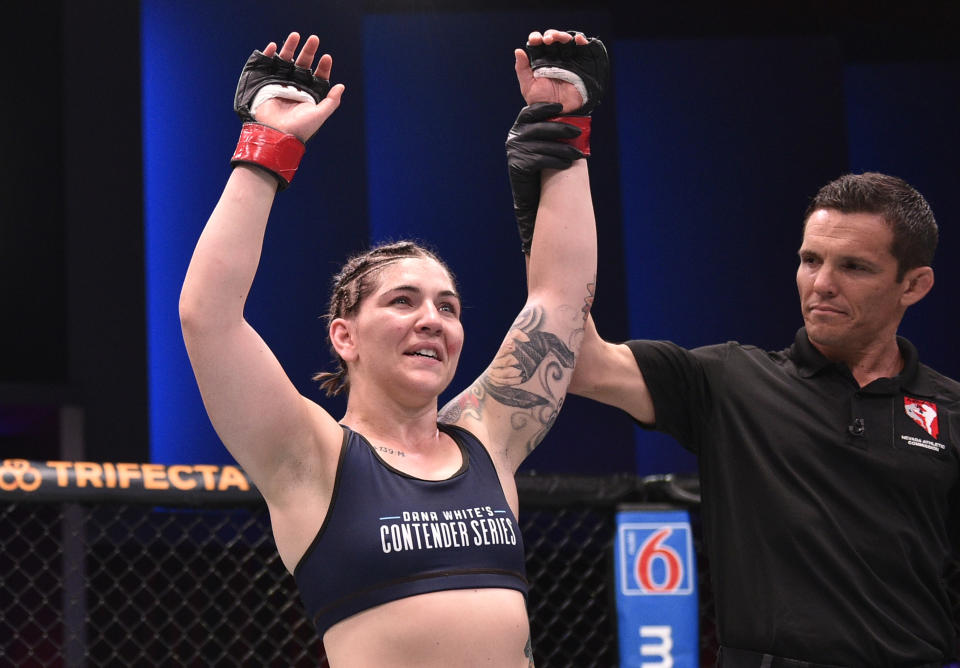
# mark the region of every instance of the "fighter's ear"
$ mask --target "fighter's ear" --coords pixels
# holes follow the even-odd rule
[[[357,355],[356,346],[356,340],[353,321],[343,318],[335,318],[330,322],[329,329],[329,337],[334,349],[344,362],[354,361]]]
[[[906,272],[901,283],[903,290],[901,297],[901,303],[906,307],[919,302],[932,288],[934,284],[934,273],[932,267],[928,266],[924,266],[915,268]]]

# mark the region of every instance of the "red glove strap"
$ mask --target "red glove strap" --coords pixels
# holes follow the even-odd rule
[[[591,116],[558,116],[547,120],[562,122],[576,127],[581,129],[581,134],[576,137],[568,139],[560,139],[559,141],[570,144],[581,151],[586,156],[590,156],[590,140],[591,120]]]
[[[280,190],[286,188],[291,181],[305,152],[305,144],[295,136],[258,123],[244,123],[236,150],[231,159],[231,166],[244,163],[258,165],[278,177]]]

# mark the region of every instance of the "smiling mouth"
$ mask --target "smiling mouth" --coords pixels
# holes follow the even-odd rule
[[[407,353],[408,356],[422,357],[439,361],[439,357],[437,353],[433,350],[423,349]]]

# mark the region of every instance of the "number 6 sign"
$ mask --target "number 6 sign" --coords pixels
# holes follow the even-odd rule
[[[617,614],[620,644],[621,666],[643,668],[694,668],[698,667],[699,643],[698,634],[699,616],[696,586],[696,563],[689,517],[685,510],[662,507],[627,506],[618,509],[615,545]]]

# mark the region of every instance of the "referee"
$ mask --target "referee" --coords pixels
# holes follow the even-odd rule
[[[932,263],[939,232],[932,212],[922,195],[902,180],[875,172],[841,177],[820,189],[806,212],[796,278],[804,324],[788,348],[772,352],[734,342],[688,350],[669,342],[637,340],[615,345],[603,341],[590,321],[570,391],[624,409],[643,427],[668,433],[699,458],[703,528],[715,595],[720,652],[717,663],[724,668],[809,667],[939,667],[957,659],[958,641],[946,584],[946,571],[960,541],[960,384],[921,363],[916,347],[896,333],[907,308],[922,299],[934,285]]]

